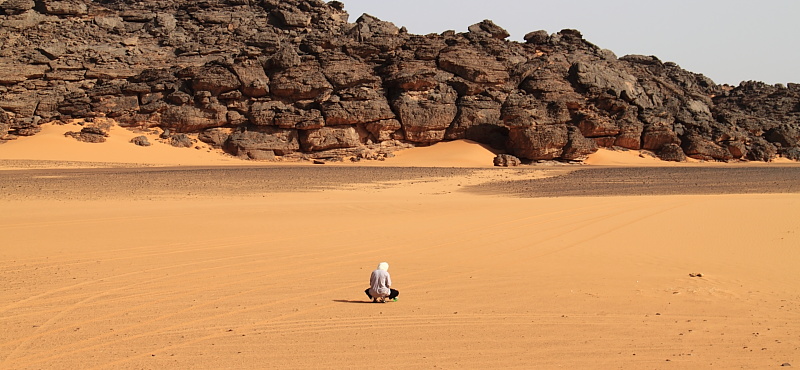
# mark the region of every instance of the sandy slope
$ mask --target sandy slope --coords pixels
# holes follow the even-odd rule
[[[98,199],[66,200],[54,180],[48,197],[26,200],[18,194],[39,190],[3,187],[0,197],[0,287],[0,369],[303,368],[627,368],[670,369],[779,367],[782,363],[800,364],[800,225],[797,221],[800,194],[543,198],[516,198],[469,194],[458,189],[488,180],[549,176],[540,170],[479,171],[446,178],[372,183],[333,190],[228,196],[208,191],[201,196],[161,186],[157,200],[139,200],[132,191]],[[369,304],[363,294],[371,269],[387,260],[401,300],[385,304]],[[443,163],[473,165],[492,155],[467,142],[423,148]],[[126,140],[108,144],[109,162],[142,163],[142,155],[133,160],[114,150],[130,146]],[[20,148],[22,140],[0,146],[1,159],[33,159]],[[172,157],[172,147],[168,158],[148,157],[155,164],[191,163],[196,159]],[[81,160],[76,150],[41,159]],[[29,175],[54,179],[67,173],[36,173]],[[418,161],[409,151],[394,159]],[[193,178],[183,175],[181,189]],[[212,154],[202,150],[187,150],[193,154]],[[143,171],[141,182],[151,181]]]
[[[69,131],[80,131],[82,126],[73,123],[61,125],[49,124],[42,125],[42,132],[31,137],[24,137],[0,145],[0,160],[56,161],[73,162],[95,162],[121,164],[176,165],[244,165],[253,164],[228,156],[222,155],[201,142],[194,148],[176,148],[158,141],[155,134],[136,133],[118,126],[111,126],[107,142],[98,144],[80,142],[63,134]],[[148,136],[151,147],[142,147],[129,143],[132,138],[141,135]],[[61,164],[56,167],[92,167],[97,165],[73,163]]]
[[[80,142],[63,134],[69,131],[80,131],[82,127],[78,123],[61,124],[43,124],[43,131],[34,136],[20,138],[0,145],[0,169],[102,167],[126,165],[167,166],[187,166],[232,165],[258,166],[267,165],[310,165],[310,162],[261,162],[242,160],[211,148],[205,143],[199,142],[192,148],[176,148],[160,141],[155,133],[136,132],[112,125],[107,142],[101,144]],[[362,161],[357,165],[366,166],[461,167],[492,167],[495,154],[485,147],[477,143],[461,140],[396,152],[396,156],[385,161]],[[148,147],[139,147],[129,142],[132,138],[141,135],[147,136],[152,145]],[[352,165],[348,162],[341,164]]]

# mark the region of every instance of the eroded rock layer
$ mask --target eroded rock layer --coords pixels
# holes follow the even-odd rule
[[[523,43],[508,41],[508,32],[488,20],[470,26],[467,33],[412,35],[390,23],[365,14],[351,24],[342,2],[313,0],[90,1],[76,0],[0,0],[0,119],[0,140],[36,134],[39,124],[56,120],[108,117],[127,127],[160,128],[173,135],[196,133],[201,140],[239,156],[260,160],[284,156],[317,158],[350,156],[375,157],[381,150],[461,139],[475,140],[525,160],[581,160],[602,146],[652,150],[664,159],[747,160],[770,161],[778,155],[800,160],[800,85],[774,86],[749,81],[736,87],[716,84],[707,78],[651,56],[632,55],[619,57],[590,43],[576,30],[565,30],[551,35],[544,31],[530,32]]]

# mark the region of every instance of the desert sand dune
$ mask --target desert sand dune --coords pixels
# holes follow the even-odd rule
[[[799,193],[788,190],[776,194],[614,195],[613,189],[599,195],[575,197],[518,197],[476,190],[490,181],[523,181],[538,187],[555,186],[548,180],[579,168],[422,168],[284,167],[283,173],[251,167],[215,171],[186,168],[70,169],[11,171],[0,172],[0,230],[4,238],[0,254],[0,369],[301,368],[623,368],[686,369],[707,368],[769,368],[800,363],[800,254]],[[401,291],[398,303],[372,304],[363,293],[370,273],[380,261],[388,261],[395,288]],[[454,167],[471,167],[493,154],[470,143],[425,148]],[[172,166],[180,163],[150,162],[108,154],[107,162]],[[0,146],[3,160],[37,159],[20,154],[13,146],[21,141]],[[417,160],[413,151],[388,160]],[[322,188],[308,185],[318,173]],[[51,154],[49,159],[80,160]],[[798,171],[797,165],[784,165],[785,171]],[[471,154],[455,153],[468,147]],[[250,190],[235,186],[246,182]]]

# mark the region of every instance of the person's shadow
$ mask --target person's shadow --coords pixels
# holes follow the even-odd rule
[[[359,304],[357,303],[363,304],[367,304],[367,303],[371,304],[374,302],[370,301],[351,300],[333,300],[334,302],[341,303],[354,303]]]

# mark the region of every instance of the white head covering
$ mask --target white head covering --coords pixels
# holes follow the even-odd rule
[[[389,265],[387,262],[382,262],[378,265],[378,269],[381,270],[388,271]]]

